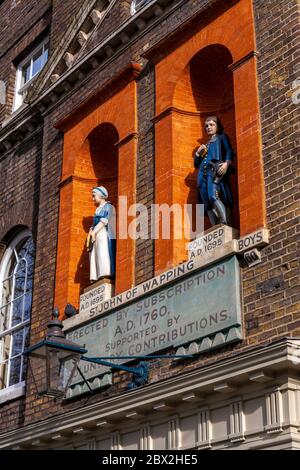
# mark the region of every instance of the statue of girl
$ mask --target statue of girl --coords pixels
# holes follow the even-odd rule
[[[229,138],[224,132],[224,128],[218,117],[214,116],[209,116],[205,122],[205,129],[209,139],[208,144],[202,144],[195,153],[194,161],[194,165],[198,172],[197,183],[200,199],[204,206],[204,212],[209,218],[211,225],[224,224],[228,225],[228,221],[226,208],[232,207],[232,197],[229,179],[229,174],[234,171],[232,164],[234,153]]]
[[[115,273],[115,262],[116,242],[114,228],[114,224],[115,220],[114,215],[114,208],[111,203],[107,201],[108,195],[108,191],[102,186],[93,188],[92,193],[92,198],[96,208],[96,210],[93,221],[93,225],[90,229],[88,238],[90,239],[92,243],[89,250],[90,252],[90,280],[95,281],[104,277],[113,277]]]

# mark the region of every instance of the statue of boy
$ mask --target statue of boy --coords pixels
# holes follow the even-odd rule
[[[233,172],[232,164],[234,153],[229,138],[224,132],[223,126],[219,119],[215,116],[209,116],[205,122],[205,129],[209,139],[208,144],[202,144],[195,153],[194,161],[194,165],[198,172],[197,183],[199,194],[201,201],[204,205],[204,212],[209,218],[211,225],[224,224],[228,225],[226,208],[232,207],[232,197],[229,179],[229,174]]]

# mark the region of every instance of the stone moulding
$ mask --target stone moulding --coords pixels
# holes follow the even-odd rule
[[[185,346],[178,348],[175,354],[182,355],[193,355],[200,354],[234,343],[242,340],[242,330],[240,326],[230,328],[226,331],[219,332],[212,336],[205,337],[199,341],[193,342]]]
[[[98,390],[105,387],[112,385],[112,374],[108,372],[108,373],[102,375],[91,379],[86,379],[89,384],[90,388],[94,391]],[[89,390],[87,384],[83,381],[78,383],[77,382],[74,386],[70,386],[67,393],[66,398],[69,399],[75,398],[75,397],[83,394],[89,392]]]
[[[174,12],[174,10],[184,4],[186,0],[154,0],[148,4],[138,13],[131,17],[99,45],[76,63],[60,77],[56,76],[54,82],[44,91],[38,87],[39,97],[33,92],[28,104],[24,105],[24,118],[19,130],[22,131],[26,128],[27,123],[36,123],[36,114],[40,123],[44,114],[48,112],[66,97],[83,85],[91,76],[108,65],[109,62],[119,55],[135,41],[160,23],[164,19]],[[15,128],[15,124],[20,122],[17,114],[12,116],[10,124],[3,129],[0,129],[0,155],[10,151],[16,145],[22,142],[22,135],[18,135]],[[192,16],[197,18],[207,10],[211,11],[213,5],[225,3],[221,0],[207,0],[203,4],[199,11]],[[87,0],[80,11],[84,14],[84,8],[94,4],[92,0]],[[54,73],[53,68],[49,61],[49,81]],[[41,72],[40,81],[44,80],[44,75],[48,73],[48,68]],[[109,46],[113,53],[109,57],[105,51]],[[124,33],[128,38],[128,43],[124,42]],[[57,56],[64,53],[65,51],[58,50]],[[142,28],[139,20],[144,18]],[[231,5],[238,0],[230,0]],[[146,50],[143,56],[146,57]],[[156,8],[159,4],[160,9]]]
[[[152,415],[155,405],[162,402],[171,403],[178,411],[179,406],[185,403],[184,398],[187,394],[204,395],[203,408],[205,403],[212,395],[217,398],[221,394],[216,392],[219,384],[228,383],[232,386],[224,390],[222,396],[226,393],[228,397],[235,397],[230,390],[238,388],[240,394],[242,389],[252,383],[250,377],[263,371],[267,374],[277,374],[271,383],[270,394],[274,389],[278,390],[275,382],[287,384],[288,378],[284,383],[280,378],[280,374],[285,377],[289,374],[299,376],[300,366],[300,340],[293,338],[284,338],[274,342],[238,353],[236,352],[229,357],[221,359],[216,362],[176,376],[163,381],[159,381],[121,395],[103,399],[98,402],[63,413],[49,418],[0,435],[0,449],[7,449],[18,448],[29,449],[34,447],[34,442],[39,440],[44,448],[52,448],[59,440],[63,441],[69,439],[70,434],[80,427],[88,433],[96,432],[100,427],[118,429],[125,416],[135,412],[145,415],[147,420]],[[286,429],[294,423],[282,423],[282,428]],[[268,435],[269,428],[258,431]],[[261,437],[258,444],[262,444]],[[160,413],[167,413],[167,410]]]

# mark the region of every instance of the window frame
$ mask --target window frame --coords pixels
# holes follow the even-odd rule
[[[16,248],[22,241],[26,242],[32,235],[31,231],[27,229],[22,229],[12,240],[6,249],[0,263],[0,308],[8,304],[2,305],[3,284],[8,274],[9,265],[13,256],[14,256],[16,261],[11,276],[13,275],[11,295],[11,299],[13,299],[15,290],[15,275],[19,265],[24,259],[27,269],[28,265],[26,258],[16,256]],[[25,382],[24,380],[9,386],[11,361],[14,357],[18,357],[20,354],[12,356],[13,341],[11,337],[9,348],[8,365],[7,364],[8,369],[6,373],[6,386],[0,390],[0,404],[4,402],[18,397],[25,393]],[[17,330],[23,330],[30,325],[31,315],[26,319],[24,321],[24,305],[22,308],[22,320],[17,324],[12,326],[12,315],[10,315],[8,328],[0,330],[0,339],[10,335],[10,338]],[[22,295],[17,297],[22,297],[26,295],[28,275],[28,269],[26,270],[25,281]],[[22,378],[24,370],[24,364],[22,360],[21,362],[19,374],[19,379]],[[22,350],[24,350],[24,339],[25,337],[23,333],[22,344]]]
[[[23,95],[29,87],[39,74],[44,67],[48,60],[49,54],[49,38],[48,36],[37,44],[36,47],[31,50],[21,62],[19,62],[16,68],[16,73],[15,88],[13,104],[13,112],[17,111],[24,103],[24,99]],[[33,58],[36,53],[42,48],[42,54],[44,54],[46,49],[45,45],[48,45],[48,56],[46,62],[42,66],[42,67],[34,76],[30,76],[30,78],[25,84],[21,86],[23,68],[26,63],[30,61],[30,75],[32,74]]]

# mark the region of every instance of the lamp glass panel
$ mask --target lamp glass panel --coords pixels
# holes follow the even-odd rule
[[[33,377],[37,392],[39,395],[43,395],[47,393],[47,391],[49,380],[48,381],[49,368],[47,352],[47,348],[45,345],[41,345],[40,347],[31,352],[28,356],[29,364],[31,372]]]
[[[80,354],[65,350],[62,349],[52,348],[48,345],[49,361],[50,366],[49,381],[49,394],[58,395],[64,395],[71,381],[81,356]]]

